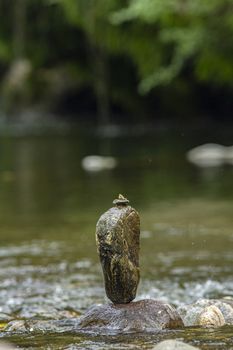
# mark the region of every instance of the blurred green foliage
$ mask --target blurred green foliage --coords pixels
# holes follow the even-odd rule
[[[144,23],[154,28],[154,34],[155,38],[160,44],[159,48],[161,58],[159,62],[155,60],[148,69],[148,73],[144,74],[143,63],[142,61],[140,91],[146,92],[156,85],[170,83],[170,81],[180,74],[183,67],[190,62],[195,74],[196,79],[209,81],[213,83],[228,84],[232,84],[233,80],[233,66],[232,62],[233,52],[233,0],[170,0],[166,1],[158,0],[131,0],[128,7],[119,11],[112,16],[112,21],[117,24],[128,22]]]
[[[146,95],[154,88],[164,86],[176,88],[180,85],[179,81],[192,81],[193,85],[203,83],[210,86],[231,88],[233,83],[233,0],[85,0],[20,0],[14,1],[0,0],[1,21],[0,26],[0,69],[1,85],[5,84],[4,75],[14,61],[22,57],[28,59],[32,66],[31,78],[34,83],[35,96],[43,94],[39,86],[46,86],[42,73],[52,69],[63,69],[70,78],[64,79],[64,86],[71,78],[73,87],[80,89],[90,88],[101,105],[105,105],[101,113],[107,113],[107,100],[130,110],[135,103],[135,96]]]

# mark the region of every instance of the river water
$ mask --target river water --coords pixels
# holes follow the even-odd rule
[[[187,132],[183,130],[151,132],[146,135],[135,132],[110,138],[98,136],[94,131],[70,130],[18,136],[1,135],[0,143],[0,337],[23,349],[151,349],[159,340],[173,338],[180,339],[204,349],[233,349],[233,327],[227,326],[217,329],[190,328],[153,334],[139,334],[119,336],[83,335],[54,328],[49,332],[34,332],[29,323],[36,320],[59,320],[71,317],[79,317],[90,305],[107,302],[103,286],[102,276],[95,245],[95,225],[100,215],[110,207],[113,199],[120,193],[128,197],[132,206],[139,211],[141,219],[141,250],[140,255],[141,279],[137,299],[156,298],[167,301],[178,307],[195,301],[200,298],[220,298],[233,295],[233,166],[201,169],[189,164],[185,157],[186,151],[199,144],[210,141],[230,145],[232,141],[231,131],[216,129],[211,132],[197,130]],[[117,158],[118,164],[115,169],[94,173],[85,172],[81,166],[81,158],[91,154],[111,155]],[[26,320],[30,327],[24,332],[17,331],[4,332],[4,327],[12,320]]]

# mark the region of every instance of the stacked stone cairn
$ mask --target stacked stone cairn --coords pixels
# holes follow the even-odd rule
[[[119,197],[113,201],[114,206],[102,215],[97,223],[96,230],[96,236],[97,248],[103,272],[106,293],[108,298],[111,300],[112,304],[97,305],[90,308],[80,320],[80,326],[86,329],[102,331],[118,331],[122,332],[135,331],[139,332],[160,330],[166,328],[175,328],[182,327],[183,323],[179,315],[174,307],[161,301],[149,299],[132,302],[135,298],[140,278],[139,259],[140,237],[140,220],[139,215],[136,210],[129,205],[129,200],[120,194]]]

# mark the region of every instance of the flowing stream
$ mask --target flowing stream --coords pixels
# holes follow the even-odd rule
[[[201,298],[221,298],[233,295],[233,166],[200,169],[188,163],[185,157],[186,151],[201,143],[213,141],[228,145],[232,139],[229,131],[216,131],[214,140],[205,132],[164,131],[147,135],[122,135],[114,138],[100,137],[91,132],[48,132],[41,135],[1,136],[0,144],[0,338],[24,349],[151,349],[159,340],[174,338],[182,340],[205,349],[233,349],[233,326],[225,326],[218,329],[205,329],[196,327],[150,334],[102,335],[83,335],[59,325],[59,321],[80,316],[89,307],[94,304],[107,302],[103,285],[102,274],[95,246],[95,225],[100,215],[112,206],[112,200],[120,193],[128,197],[130,204],[139,211],[141,219],[141,250],[140,254],[141,280],[136,299],[155,298],[167,301],[177,307],[193,302]],[[118,162],[116,169],[93,173],[85,172],[81,166],[82,158],[91,154],[112,155]],[[38,321],[50,321],[51,330],[34,331],[33,324]],[[6,333],[3,329],[12,320],[18,321],[19,328]],[[28,324],[27,329],[21,328],[22,320]]]

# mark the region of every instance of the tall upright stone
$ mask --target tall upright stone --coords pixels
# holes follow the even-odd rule
[[[119,197],[113,201],[114,206],[102,215],[97,223],[96,234],[97,247],[103,271],[106,293],[108,297],[113,303],[118,304],[128,303],[136,297],[136,292],[140,277],[139,264],[139,249],[140,221],[139,216],[136,210],[129,206],[129,201],[120,194]]]

